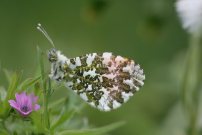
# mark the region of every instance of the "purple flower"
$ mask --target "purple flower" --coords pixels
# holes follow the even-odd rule
[[[40,105],[36,104],[37,103],[38,97],[33,94],[28,95],[24,92],[23,92],[20,94],[16,93],[15,98],[16,96],[16,100],[9,100],[10,106],[17,110],[21,115],[25,117],[29,115],[32,111],[36,111],[40,109]]]

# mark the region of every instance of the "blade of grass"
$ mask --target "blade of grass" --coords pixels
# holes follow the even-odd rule
[[[43,93],[43,121],[45,126],[49,131],[50,127],[49,117],[48,108],[48,96],[49,92],[47,92],[47,84],[46,86],[47,81],[44,68],[43,56],[42,58],[43,54],[43,53],[39,47],[37,46],[38,57],[40,69],[41,79],[42,79]]]
[[[0,86],[0,100],[2,103],[5,99],[7,95],[6,89],[4,87]]]
[[[46,79],[44,67],[43,57],[43,53],[39,47],[37,46],[38,57],[40,69],[41,78],[42,80],[44,92],[46,89]]]
[[[201,86],[200,77],[200,69],[199,67],[201,59],[200,58],[201,47],[200,44],[200,36],[199,38],[196,34],[194,37],[194,34],[191,41],[192,51],[192,63],[191,63],[193,66],[192,70],[192,74],[195,73],[193,76],[189,76],[193,78],[192,79],[193,81],[195,77],[195,86],[191,94],[191,105],[190,107],[191,109],[189,113],[190,113],[190,118],[189,129],[190,135],[198,135],[198,134],[200,130],[198,125],[199,101],[199,94]]]
[[[7,95],[6,98],[4,102],[4,116],[8,116],[7,115],[9,111],[9,105],[8,100],[13,99],[16,91],[17,89],[17,87],[20,81],[22,76],[22,72],[16,72],[12,75],[10,84],[7,91]]]
[[[40,95],[42,91],[42,89],[40,83],[41,82],[36,82],[34,85],[34,92],[36,95]]]
[[[0,135],[10,135],[10,134],[6,126],[5,125],[5,121],[0,120]]]
[[[56,128],[64,123],[68,121],[78,112],[83,108],[83,104],[82,104],[78,106],[73,107],[75,108],[70,108],[69,106],[70,100],[69,98],[65,98],[67,99],[63,102],[64,104],[62,110],[59,116],[56,121],[52,124],[51,129],[52,132],[54,132],[55,128]]]
[[[120,127],[121,126],[122,126],[126,123],[124,122],[116,122],[118,123],[114,123],[103,127],[91,129],[74,130],[66,130],[59,133],[57,134],[60,135],[99,135],[107,133]]]
[[[63,123],[68,121],[69,119],[73,117],[76,112],[75,110],[71,110],[71,111],[64,113],[55,121],[51,127],[51,130],[54,131],[55,129],[56,128],[60,125],[64,124]]]
[[[188,133],[190,135],[196,135],[199,131],[197,124],[198,122],[198,100],[199,96],[198,91],[200,90],[199,85],[201,88],[200,83],[200,71],[199,67],[200,63],[200,49],[201,51],[200,44],[200,39],[198,36],[192,35],[190,45],[188,51],[185,68],[182,84],[181,93],[182,91],[182,97],[181,97],[184,108],[187,113],[189,118],[189,122]]]
[[[11,77],[13,74],[14,73],[6,69],[3,69],[3,71],[5,75],[5,76],[9,83],[11,82]]]
[[[41,113],[32,113],[31,116],[32,121],[37,128],[35,129],[39,131],[37,132],[46,133],[47,130],[46,130],[44,126],[45,126],[42,122],[42,117]]]
[[[50,104],[48,108],[50,109],[56,107],[62,103],[66,100],[66,98],[62,98],[58,100],[53,102],[53,103]]]
[[[9,135],[9,134],[6,130],[2,129],[0,129],[0,134],[3,135]]]
[[[23,81],[19,87],[19,90],[25,90],[33,85],[40,80],[41,76],[39,76],[35,78],[29,78]]]

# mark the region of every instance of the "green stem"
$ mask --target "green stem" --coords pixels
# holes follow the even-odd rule
[[[45,93],[43,94],[43,98],[44,112],[44,123],[47,129],[49,130],[50,128],[49,116],[48,109],[48,96],[44,90]]]
[[[44,66],[43,57],[42,58],[43,54],[39,47],[37,47],[38,53],[38,55],[40,67],[41,76],[43,88],[43,120],[45,127],[49,130],[50,130],[50,126],[49,117],[48,108],[49,94],[49,90],[47,90],[47,82],[46,75],[44,70]]]
[[[182,87],[182,100],[184,107],[186,110],[188,114],[189,120],[189,130],[188,134],[191,135],[197,135],[198,131],[197,127],[198,111],[198,103],[199,97],[196,93],[200,92],[199,91],[199,77],[200,51],[200,40],[199,36],[193,35],[191,38],[190,46],[188,51],[186,64],[185,66],[185,70],[183,78]]]

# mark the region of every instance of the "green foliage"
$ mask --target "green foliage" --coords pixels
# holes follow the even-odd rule
[[[0,116],[3,116],[1,117],[6,118],[8,116],[9,110],[9,105],[8,100],[13,99],[19,83],[21,79],[22,75],[22,72],[16,72],[11,75],[10,83],[8,87],[5,100],[3,102],[3,108],[5,109],[1,109],[0,114]]]
[[[43,59],[43,52],[37,47],[38,53],[38,57],[40,69],[40,74],[35,77],[28,78],[21,81],[23,76],[22,72],[10,72],[7,70],[5,70],[5,75],[8,80],[9,84],[8,88],[0,87],[0,101],[2,102],[2,106],[0,110],[0,135],[8,135],[12,134],[17,135],[37,135],[39,134],[44,135],[48,134],[55,135],[55,134],[62,135],[72,134],[73,135],[87,135],[85,134],[94,135],[98,135],[104,134],[121,126],[124,123],[116,123],[106,126],[99,128],[89,128],[89,125],[82,125],[82,121],[76,118],[78,117],[82,117],[80,112],[84,108],[82,104],[78,105],[78,101],[72,98],[71,94],[67,97],[60,98],[55,100],[51,102],[50,101],[51,96],[54,95],[54,91],[47,73],[45,71]],[[8,100],[15,99],[15,94],[20,92],[24,92],[33,93],[39,97],[39,104],[43,103],[39,111],[33,112],[27,117],[23,117],[9,105]]]

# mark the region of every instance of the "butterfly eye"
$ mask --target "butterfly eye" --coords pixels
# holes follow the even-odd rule
[[[50,62],[52,63],[57,61],[57,50],[55,49],[51,49],[48,53],[48,57]]]

